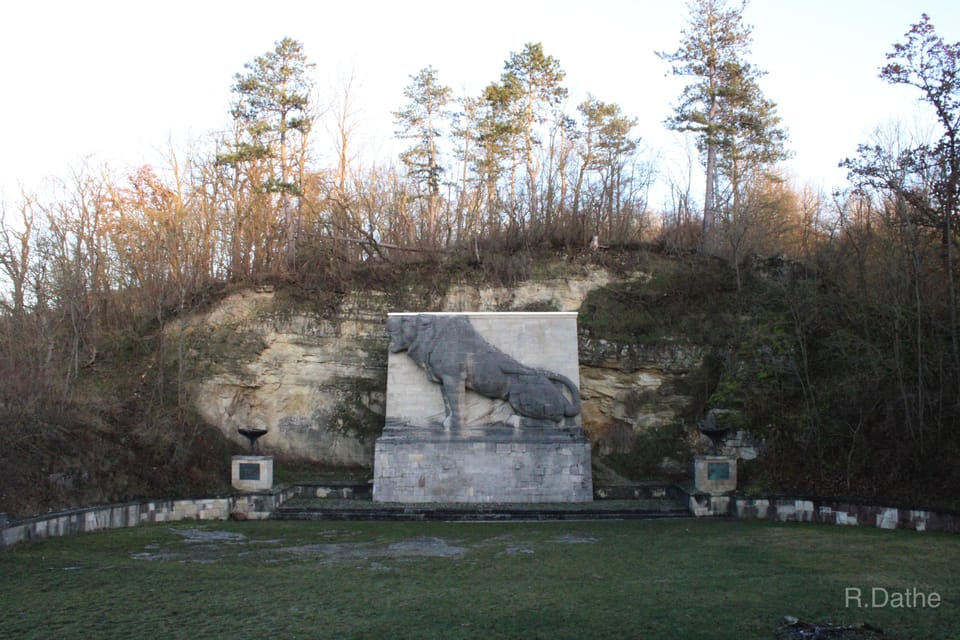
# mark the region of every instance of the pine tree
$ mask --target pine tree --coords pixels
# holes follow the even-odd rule
[[[401,153],[400,158],[406,167],[408,174],[418,186],[418,190],[425,189],[427,202],[425,233],[432,242],[435,238],[441,178],[443,171],[439,158],[438,141],[442,136],[441,123],[449,115],[445,110],[451,96],[451,89],[441,84],[434,68],[430,66],[421,70],[417,75],[411,77],[412,82],[404,91],[405,97],[410,101],[404,109],[393,113],[396,124],[401,128],[397,132],[398,137],[415,141],[413,145]]]
[[[637,147],[639,139],[631,137],[631,132],[638,119],[626,116],[617,103],[607,103],[590,96],[577,107],[582,119],[582,131],[579,139],[581,162],[574,191],[573,212],[575,217],[580,217],[580,202],[587,171],[594,171],[600,175],[602,186],[599,194],[600,200],[594,208],[598,213],[602,212],[610,226],[619,210],[615,203],[619,198],[619,185],[625,160]],[[590,230],[591,234],[599,234],[599,219]]]
[[[542,43],[527,43],[521,53],[512,53],[506,62],[500,83],[515,101],[514,105],[517,128],[522,134],[522,146],[527,176],[527,185],[531,216],[538,216],[537,184],[542,166],[534,150],[542,144],[537,135],[537,127],[547,121],[556,111],[569,92],[561,84],[566,75],[558,61],[552,56],[544,54]]]
[[[736,214],[739,191],[748,171],[774,163],[789,156],[785,149],[786,133],[780,126],[775,103],[765,98],[757,82],[764,74],[746,61],[752,41],[752,28],[744,23],[742,16],[746,1],[730,7],[725,0],[698,0],[690,5],[689,27],[683,31],[679,49],[672,53],[657,53],[660,57],[673,65],[671,74],[694,79],[684,89],[671,117],[665,123],[673,130],[694,132],[704,160],[706,177],[703,222],[703,248],[705,252],[715,252],[718,244],[718,225],[721,213],[718,195],[724,186],[733,201],[732,208]]]
[[[235,99],[231,113],[238,126],[239,139],[234,146],[234,151],[219,158],[221,162],[233,164],[267,159],[270,165],[268,176],[257,186],[266,192],[280,194],[279,206],[288,259],[293,259],[299,218],[290,203],[291,196],[299,196],[301,192],[300,178],[294,168],[302,169],[302,152],[299,163],[294,161],[292,151],[296,149],[305,152],[306,140],[311,128],[310,99],[314,84],[310,74],[315,65],[308,63],[301,43],[288,37],[275,43],[274,50],[255,58],[253,62],[245,64],[246,72],[236,74],[233,89]]]

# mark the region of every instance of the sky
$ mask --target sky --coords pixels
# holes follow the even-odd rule
[[[475,95],[501,75],[505,59],[529,42],[540,42],[566,72],[570,114],[589,93],[638,119],[634,132],[665,175],[683,164],[684,139],[663,127],[686,80],[670,76],[668,66],[654,52],[676,50],[688,13],[684,0],[489,0],[474,3],[424,0],[331,2],[290,0],[284,2],[200,0],[183,1],[32,0],[6,3],[0,10],[0,75],[5,90],[0,107],[0,191],[7,202],[17,199],[21,185],[31,191],[48,178],[65,177],[86,163],[120,168],[158,161],[170,143],[178,149],[228,127],[232,77],[285,36],[299,40],[315,71],[320,100],[326,100],[353,75],[361,142],[372,158],[390,147],[393,128],[391,112],[404,106],[403,90],[418,71],[432,65],[457,95]],[[877,128],[896,122],[922,127],[926,111],[914,89],[884,84],[877,74],[893,44],[926,12],[940,35],[950,42],[960,41],[960,1],[939,0],[751,0],[744,11],[744,21],[753,26],[754,43],[748,60],[767,73],[760,82],[766,97],[776,102],[794,154],[786,169],[800,183],[829,190],[845,183],[845,172],[836,166]],[[321,151],[332,146],[321,131],[316,141]]]

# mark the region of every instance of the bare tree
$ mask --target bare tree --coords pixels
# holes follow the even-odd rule
[[[11,225],[7,223],[6,202],[0,202],[0,265],[12,288],[11,312],[15,315],[21,317],[25,310],[25,297],[31,264],[32,235],[36,217],[34,198],[22,192],[19,207],[19,220]]]

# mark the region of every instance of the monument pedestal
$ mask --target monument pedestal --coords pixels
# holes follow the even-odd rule
[[[374,501],[415,503],[428,502],[462,502],[473,503],[496,502],[519,503],[548,502],[579,502],[592,500],[592,477],[589,441],[580,433],[562,431],[528,435],[452,438],[439,435],[384,436],[377,440],[375,447],[375,474],[373,496]]]
[[[700,492],[715,495],[727,493],[736,489],[737,485],[737,458],[733,456],[717,455],[696,455],[694,459],[694,477],[696,490]]]
[[[240,491],[259,491],[273,489],[273,458],[269,456],[249,455],[237,455],[232,457],[232,469],[231,478],[233,487]]]

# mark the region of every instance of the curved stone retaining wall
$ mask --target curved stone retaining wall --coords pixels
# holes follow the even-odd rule
[[[155,523],[191,520],[265,519],[290,498],[296,496],[358,498],[368,498],[369,487],[331,487],[323,483],[298,483],[277,486],[272,491],[238,494],[216,498],[165,500],[97,506],[47,514],[17,521],[5,521],[0,516],[0,549],[25,541]],[[698,516],[724,516],[745,519],[763,519],[784,522],[804,522],[875,527],[885,529],[901,529],[960,533],[960,513],[953,513],[859,504],[834,500],[784,497],[750,497],[734,495],[715,496],[688,493],[688,504],[691,514]]]
[[[785,522],[812,522],[826,524],[869,526],[885,529],[905,529],[919,531],[936,531],[960,533],[960,514],[954,513],[861,504],[837,500],[784,497],[751,497],[734,495],[714,496],[695,494],[689,496],[689,507],[694,516],[728,516],[743,519],[764,519]]]
[[[0,549],[21,542],[61,536],[135,526],[142,524],[169,522],[184,520],[224,520],[232,516],[241,519],[265,519],[288,498],[299,493],[299,487],[291,485],[282,485],[270,491],[236,494],[224,497],[193,499],[159,500],[137,503],[125,503],[82,508],[42,515],[22,520],[7,522],[0,530]]]
[[[188,520],[265,519],[271,516],[281,505],[293,496],[370,499],[370,487],[364,484],[352,484],[313,482],[299,482],[279,485],[268,491],[238,493],[223,497],[191,499],[156,500],[146,502],[114,504],[80,508],[47,514],[16,521],[9,521],[4,514],[0,514],[0,550],[20,542],[148,524]]]

